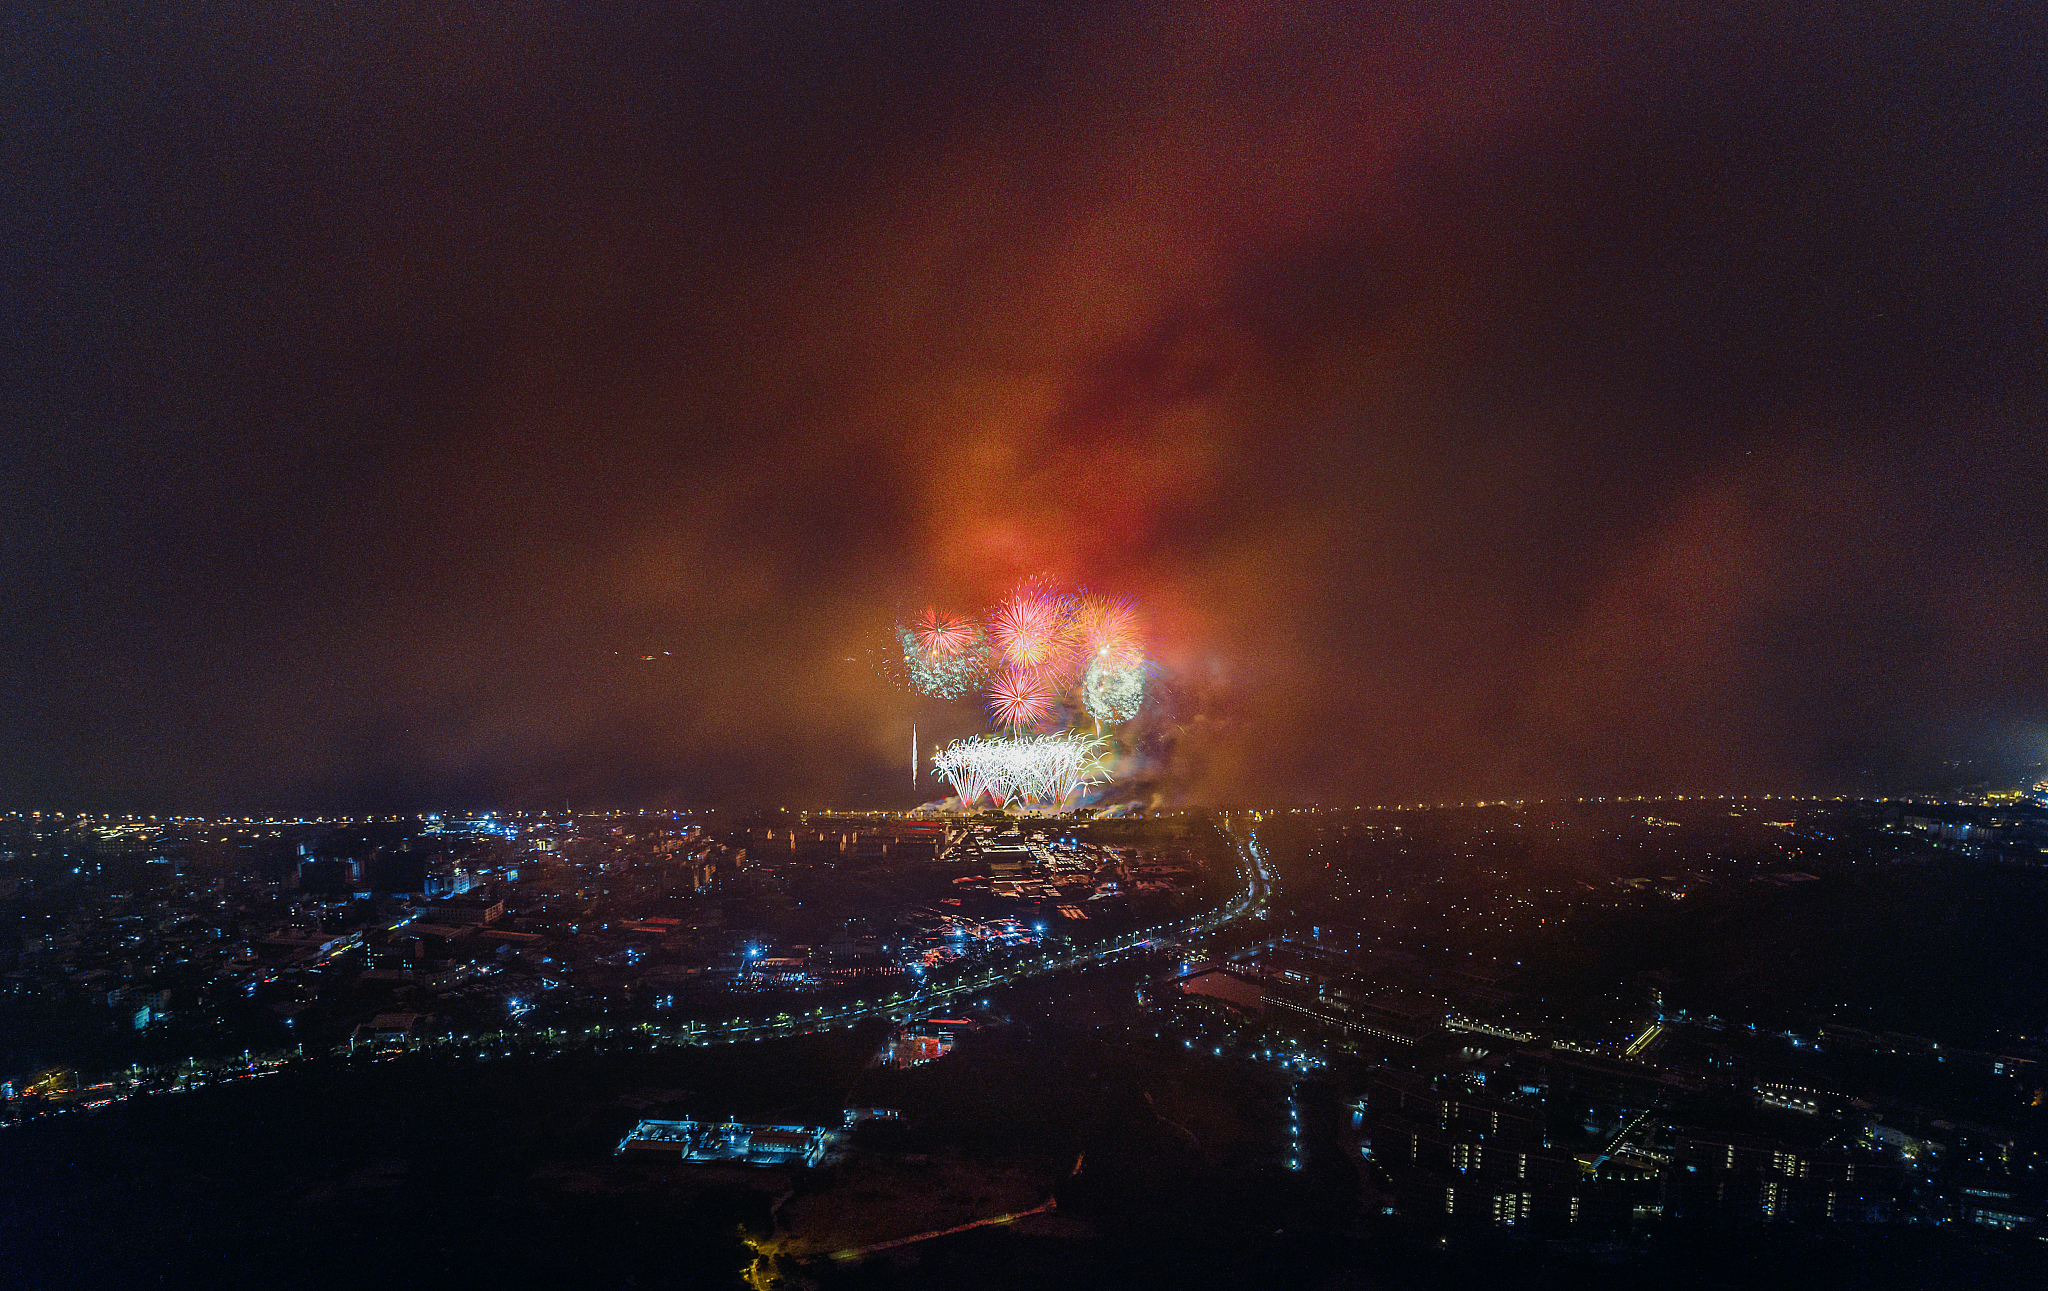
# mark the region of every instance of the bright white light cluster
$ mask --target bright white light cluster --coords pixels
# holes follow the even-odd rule
[[[987,736],[953,741],[933,757],[936,775],[952,784],[963,806],[972,807],[984,794],[1000,807],[1016,799],[1048,805],[1061,802],[1083,785],[1105,778],[1101,755],[1109,746],[1103,739],[1072,732],[1048,735]]]
[[[1117,725],[1136,717],[1144,698],[1145,669],[1141,656],[1136,659],[1116,654],[1106,647],[1092,658],[1086,670],[1083,688],[1083,698],[1087,710],[1101,725]]]

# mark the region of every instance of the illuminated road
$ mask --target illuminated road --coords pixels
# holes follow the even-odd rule
[[[907,996],[822,1007],[797,1016],[786,1012],[762,1017],[740,1017],[720,1023],[688,1022],[672,1028],[599,1025],[570,1031],[547,1029],[459,1035],[383,1047],[348,1042],[335,1047],[332,1056],[388,1059],[421,1049],[451,1049],[479,1059],[504,1058],[545,1050],[587,1046],[598,1052],[614,1047],[717,1044],[768,1040],[825,1032],[873,1020],[906,1021],[947,1010],[969,996],[1037,978],[1086,969],[1153,952],[1159,941],[1213,933],[1242,918],[1262,917],[1275,885],[1268,855],[1256,836],[1257,813],[1218,821],[1238,857],[1244,885],[1228,902],[1189,922],[1157,925],[1059,956],[1043,955],[928,987]],[[147,1092],[174,1093],[207,1085],[274,1074],[288,1062],[310,1056],[298,1050],[208,1063],[189,1060],[175,1073],[166,1068],[148,1074],[169,1080],[155,1089],[144,1088],[144,1070],[132,1067],[122,1078],[89,1087],[108,1096],[59,1111],[89,1110]]]
[[[1270,861],[1256,834],[1257,812],[1217,821],[1236,852],[1244,885],[1228,902],[1189,922],[1157,925],[1059,956],[1041,955],[920,989],[909,995],[818,1008],[797,1015],[786,1011],[764,1016],[744,1016],[717,1023],[692,1021],[665,1028],[648,1023],[627,1027],[599,1024],[571,1031],[548,1029],[463,1035],[375,1054],[391,1058],[408,1048],[445,1046],[459,1050],[474,1050],[480,1059],[589,1044],[592,1048],[719,1044],[769,1040],[826,1032],[876,1020],[900,1022],[933,1015],[977,994],[1037,978],[1094,967],[1153,952],[1158,941],[1213,933],[1242,918],[1262,917],[1275,886]],[[338,1057],[356,1051],[351,1043],[336,1048]]]
[[[905,998],[858,1002],[834,1010],[828,1007],[800,1015],[779,1014],[761,1018],[742,1018],[719,1024],[687,1023],[672,1029],[645,1033],[661,1041],[697,1044],[754,1041],[828,1031],[876,1018],[899,1022],[930,1015],[978,993],[1053,974],[1097,966],[1151,951],[1158,940],[1212,933],[1233,922],[1262,913],[1274,888],[1269,858],[1256,837],[1255,817],[1220,821],[1238,856],[1246,884],[1229,902],[1190,922],[1155,926],[1060,956],[1042,956],[921,990]]]

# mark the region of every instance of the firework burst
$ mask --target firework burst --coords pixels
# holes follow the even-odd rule
[[[982,629],[969,619],[928,608],[919,619],[914,630],[919,645],[928,656],[939,659],[950,658],[985,648],[986,644]]]
[[[1051,679],[1067,678],[1076,668],[1080,640],[1074,615],[1074,599],[1036,581],[1021,584],[992,609],[988,617],[988,636],[1003,665],[1011,671],[1032,673]]]
[[[939,770],[968,804],[987,797],[1001,805],[1020,793],[1037,801],[1059,800],[1083,780],[1047,768],[1062,766],[1060,749],[1088,748],[1110,728],[1133,720],[1144,704],[1153,666],[1147,654],[1145,626],[1138,608],[1129,598],[1062,590],[1043,578],[1017,583],[980,621],[932,608],[897,630],[904,680],[923,694],[953,700],[981,690],[991,725],[1002,734],[959,744],[943,753]],[[1054,735],[1086,712],[1093,729],[1088,736],[1070,730]],[[1070,736],[1078,745],[1042,744]]]
[[[1146,670],[1142,661],[1133,661],[1106,646],[1099,649],[1087,668],[1082,688],[1082,699],[1087,711],[1103,726],[1119,724],[1134,718],[1143,704]]]
[[[904,671],[912,687],[925,694],[948,699],[959,698],[980,688],[986,680],[992,661],[992,654],[979,629],[971,626],[965,642],[948,653],[937,653],[927,648],[921,635],[909,628],[897,627],[897,634],[901,646]]]
[[[1127,598],[1088,594],[1078,598],[1074,618],[1078,636],[1091,668],[1098,662],[1117,667],[1141,665],[1144,661],[1143,626],[1136,605]]]
[[[1012,668],[994,677],[987,689],[987,707],[993,724],[1012,730],[1042,730],[1053,722],[1059,711],[1059,697],[1042,675]]]
[[[1018,799],[1048,805],[1063,802],[1081,787],[1104,778],[1103,755],[1108,746],[1103,740],[1071,732],[1051,735],[987,736],[951,742],[934,757],[935,774],[952,784],[964,807],[971,807],[984,796],[1001,806]]]

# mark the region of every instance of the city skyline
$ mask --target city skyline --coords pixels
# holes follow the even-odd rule
[[[28,1264],[42,1284],[191,1279],[274,1262],[277,1236],[371,1230],[386,1243],[339,1242],[344,1266],[456,1248],[525,1279],[552,1265],[635,1267],[678,1285],[894,1285],[916,1269],[855,1267],[908,1245],[974,1269],[1051,1259],[1079,1285],[1239,1285],[1256,1272],[1406,1272],[1418,1286],[1469,1285],[1471,1260],[1560,1273],[1584,1263],[1720,1286],[1763,1246],[1788,1285],[1866,1285],[1872,1270],[2031,1268],[2043,1225],[2038,921],[2048,821],[2038,802],[1919,803],[1766,795],[1169,814],[1150,819],[716,811],[428,817],[394,821],[122,821],[0,816],[0,913],[7,914],[0,1034],[1,1181],[46,1255]],[[563,1196],[597,1189],[607,1208],[665,1205],[670,1219],[645,1241],[595,1236]],[[442,1217],[509,1199],[544,1208],[541,1242]],[[265,1221],[161,1227],[164,1214],[244,1212],[271,1180]],[[222,1150],[235,1162],[234,1186],[181,1199]],[[1179,1220],[1159,1202],[1206,1193],[1232,1199]],[[139,1168],[172,1187],[120,1188],[103,1180]],[[1323,1240],[1263,1245],[1298,1227]]]

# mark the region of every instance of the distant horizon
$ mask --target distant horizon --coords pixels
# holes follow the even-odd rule
[[[1095,807],[1009,809],[985,806],[968,811],[926,811],[920,808],[833,805],[783,806],[709,804],[690,807],[660,806],[571,808],[529,807],[433,808],[360,812],[294,813],[231,811],[219,814],[162,811],[157,813],[59,809],[0,809],[0,819],[105,819],[174,822],[285,824],[368,823],[456,819],[673,815],[690,815],[705,812],[925,816],[934,818],[994,815],[1023,819],[1063,817]],[[1348,803],[1285,801],[1138,807],[1146,816],[1188,814],[1240,814],[1248,812],[1394,811],[1470,810],[1482,808],[1682,801],[1915,802],[1955,805],[1996,805],[2029,800],[2010,796],[1991,802],[1967,796],[1949,796],[1953,789],[1854,793],[1819,790],[1759,790],[1746,793],[1620,793]]]

